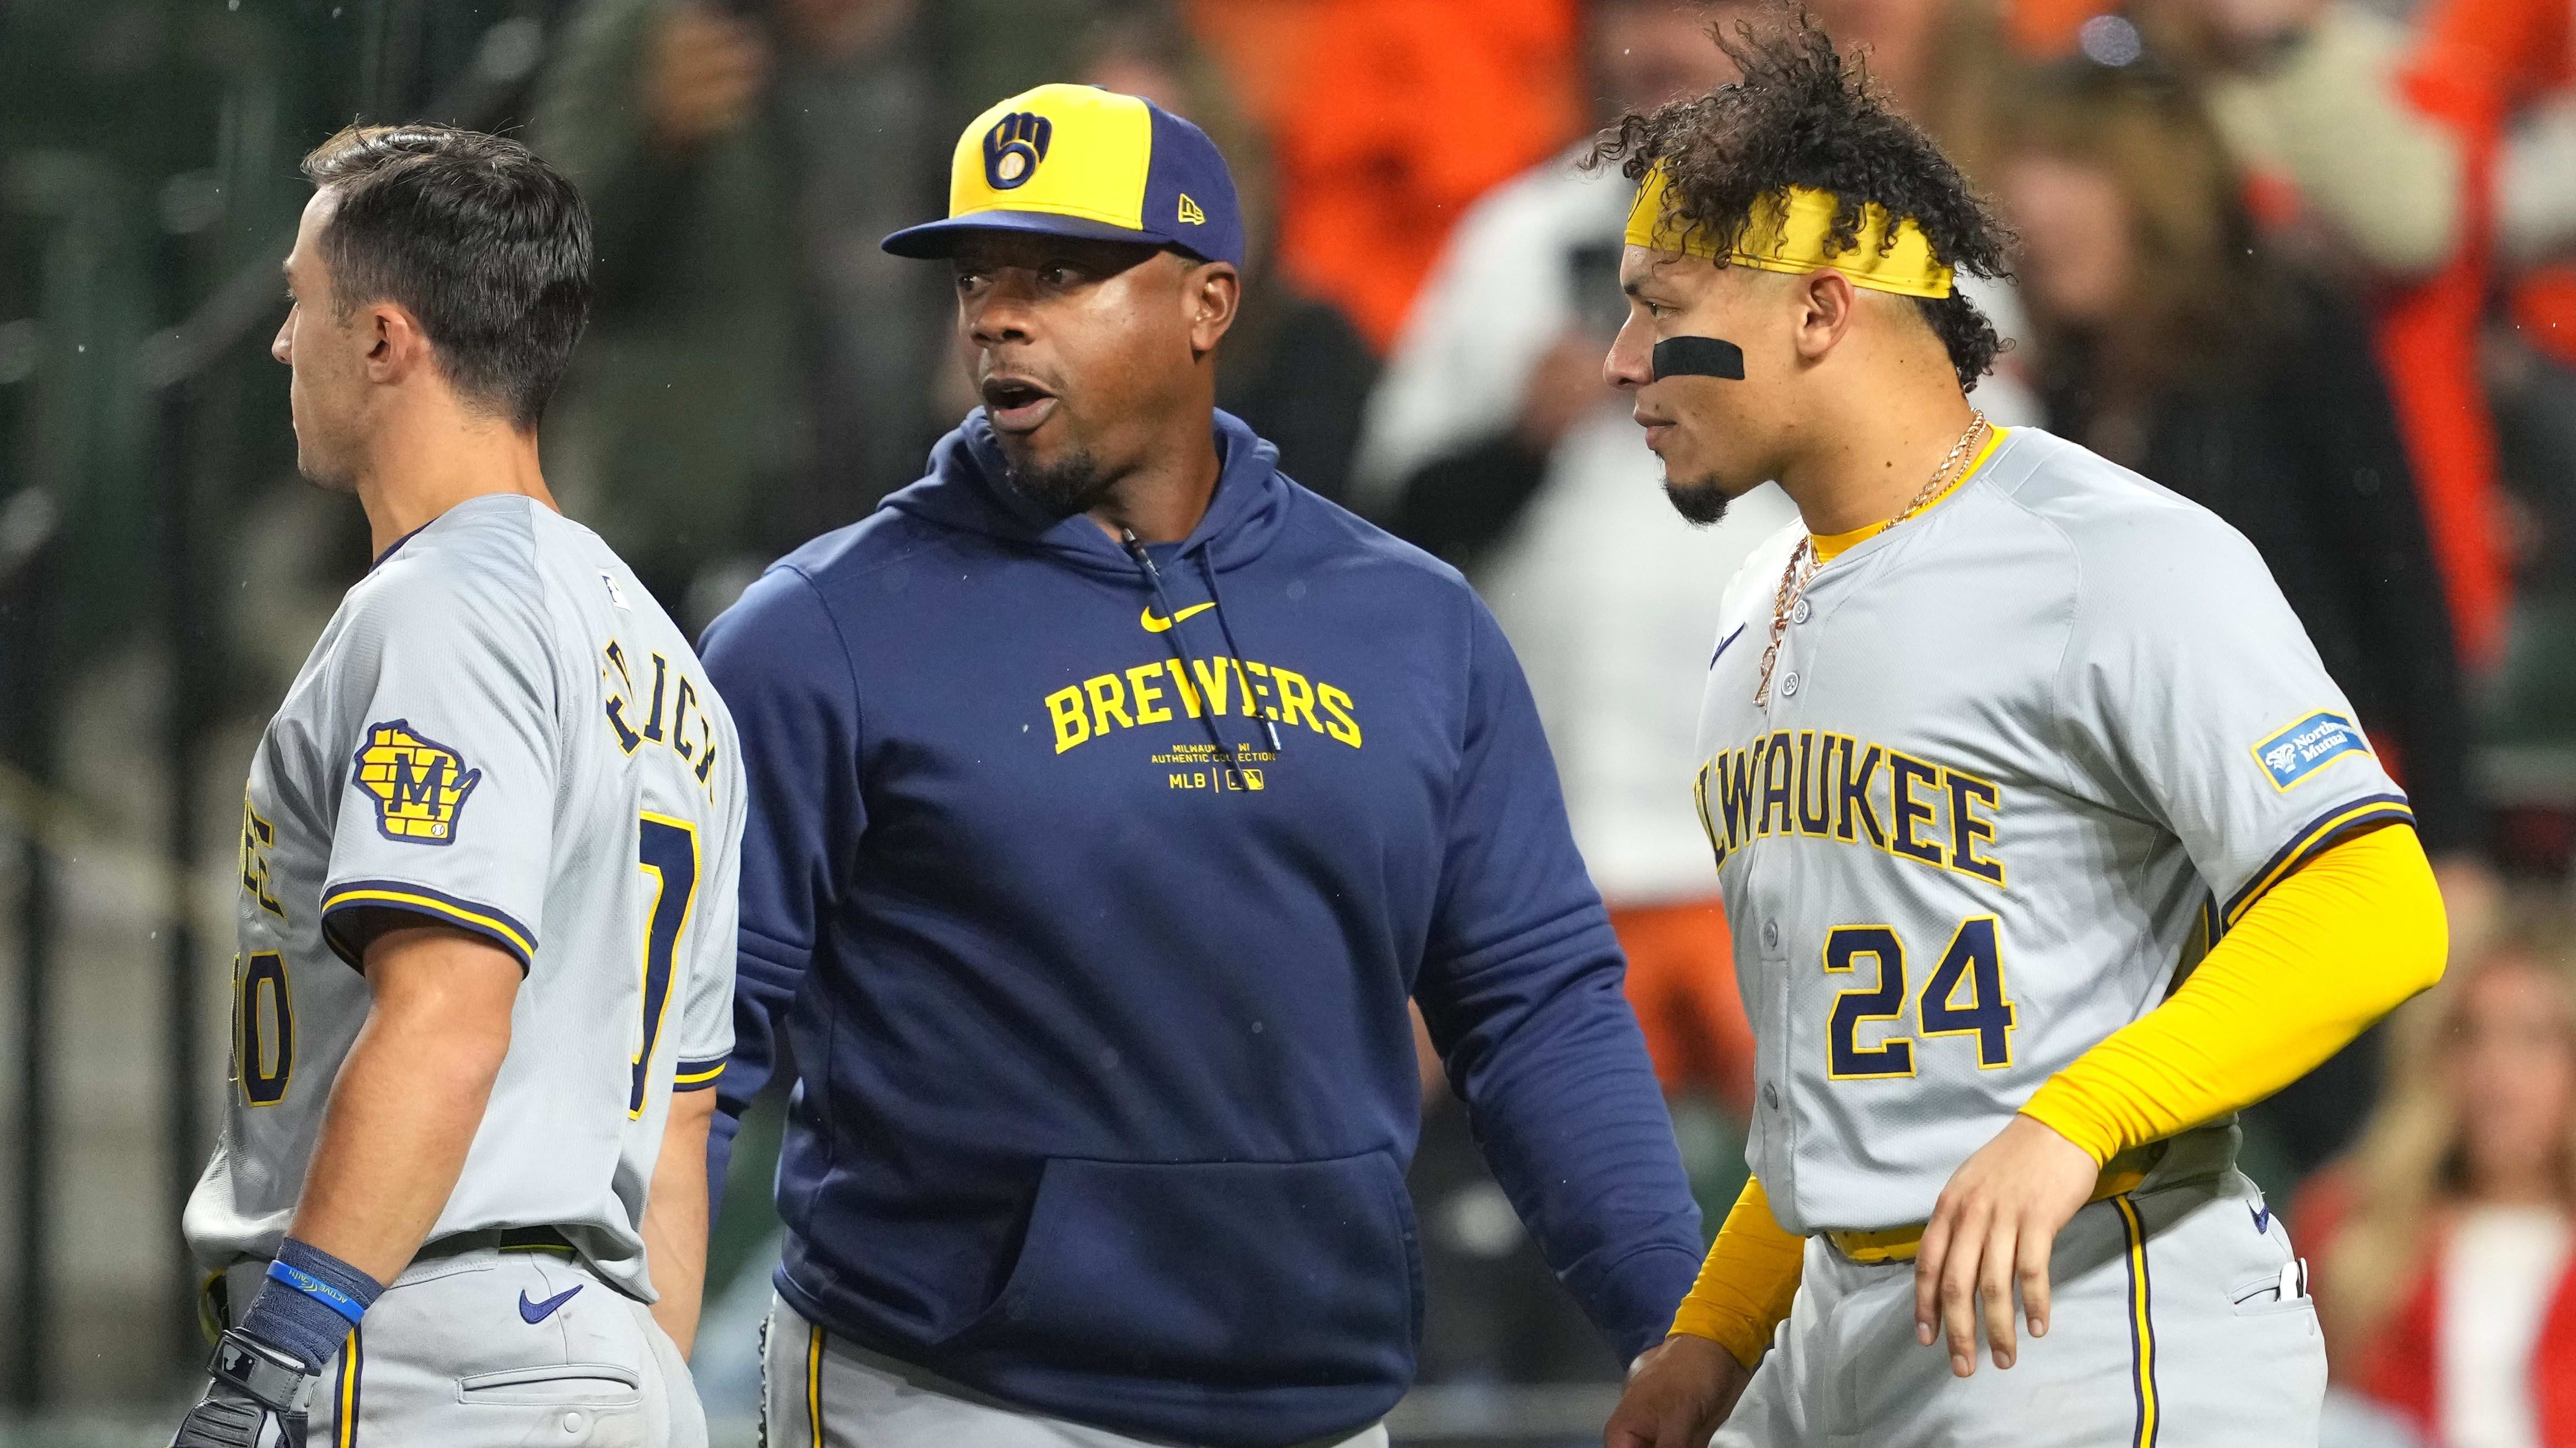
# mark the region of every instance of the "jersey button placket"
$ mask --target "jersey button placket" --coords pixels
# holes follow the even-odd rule
[[[1818,585],[1813,581],[1792,602],[1786,613],[1775,660],[1768,721],[1772,727],[1785,727],[1792,712],[1791,704],[1809,687],[1810,659],[1806,656],[1814,650],[1815,636],[1807,626],[1816,616],[1816,606],[1808,595]]]
[[[1790,666],[1788,640],[1784,638],[1779,666],[1783,671],[1777,691],[1782,699],[1796,698],[1803,686],[1801,671]],[[1788,613],[1788,621],[1792,627],[1807,625],[1814,616],[1814,605],[1807,593],[1803,592],[1795,599]]]
[[[1816,617],[1816,606],[1804,591],[1791,604],[1787,617],[1791,629],[1783,634],[1768,722],[1772,730],[1794,730],[1811,690],[1809,677],[1816,637],[1807,627]],[[1763,1121],[1780,1180],[1770,1183],[1774,1192],[1795,1195],[1798,1148],[1797,1116],[1787,1108],[1798,1084],[1793,1051],[1781,1051],[1774,1079],[1763,1083],[1758,1120]],[[1760,932],[1766,974],[1776,985],[1769,1004],[1780,1040],[1788,1041],[1795,993],[1785,930],[1777,917],[1764,920]],[[1777,899],[1781,892],[1765,891],[1766,895]]]

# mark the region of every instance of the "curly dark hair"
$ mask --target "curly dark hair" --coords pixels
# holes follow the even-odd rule
[[[1929,136],[1898,113],[1861,64],[1847,63],[1825,31],[1801,9],[1782,2],[1757,19],[1711,28],[1712,39],[1742,72],[1741,80],[1640,113],[1627,113],[1605,131],[1592,150],[1589,166],[1618,163],[1622,174],[1635,181],[1659,163],[1667,165],[1674,215],[1725,249],[1740,238],[1757,199],[1797,185],[1832,192],[1840,201],[1832,235],[1834,251],[1856,247],[1867,203],[1916,221],[1939,262],[1981,277],[2003,277],[2014,238]],[[1963,389],[1988,373],[2003,344],[1990,321],[1963,294],[1913,300],[1949,355]]]

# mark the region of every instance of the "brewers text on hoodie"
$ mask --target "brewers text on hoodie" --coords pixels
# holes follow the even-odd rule
[[[708,632],[701,654],[736,717],[752,792],[743,869],[736,1054],[720,1085],[720,1141],[789,1043],[799,1068],[776,1190],[790,1240],[775,1285],[793,1309],[847,1340],[1016,1405],[1147,1437],[1256,1448],[1355,1430],[1385,1413],[1410,1382],[1423,1305],[1418,1243],[1403,1179],[1419,1116],[1407,996],[1417,999],[1502,1184],[1560,1276],[1624,1360],[1660,1340],[1697,1268],[1702,1238],[1602,907],[1573,845],[1545,739],[1517,665],[1488,612],[1454,571],[1293,484],[1270,445],[1218,412],[1219,485],[1203,522],[1181,543],[1124,549],[1087,516],[1055,517],[1016,492],[980,410],[936,448],[931,476],[778,563]]]

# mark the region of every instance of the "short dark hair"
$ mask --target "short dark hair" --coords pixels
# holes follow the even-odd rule
[[[322,238],[322,255],[343,317],[361,302],[396,301],[416,315],[458,394],[506,415],[522,432],[536,428],[583,328],[591,299],[592,227],[587,209],[573,183],[523,145],[503,137],[434,124],[346,127],[305,156],[301,170],[316,186],[336,189],[339,203]]]
[[[1778,5],[1756,20],[1739,22],[1733,35],[1714,25],[1711,38],[1743,73],[1737,81],[1619,119],[1595,144],[1590,164],[1619,163],[1623,175],[1638,180],[1657,164],[1667,165],[1675,214],[1724,248],[1739,240],[1757,199],[1797,185],[1832,192],[1840,202],[1833,232],[1838,249],[1855,246],[1867,203],[1916,220],[1937,259],[1960,272],[1985,277],[2004,276],[2013,238],[1956,167],[1921,129],[1900,115],[1860,65],[1846,63],[1825,31],[1802,10]],[[2002,344],[1990,321],[1956,290],[1947,298],[1914,300],[1942,343],[1963,387],[1970,387],[1990,369]]]

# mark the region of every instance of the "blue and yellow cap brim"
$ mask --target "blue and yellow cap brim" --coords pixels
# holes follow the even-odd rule
[[[1095,240],[1170,247],[1201,254],[1181,243],[1134,228],[1061,214],[1002,210],[985,210],[905,228],[883,238],[882,250],[907,259],[944,259],[951,256],[963,235],[980,231],[1050,234]],[[1202,260],[1220,259],[1202,256]]]

